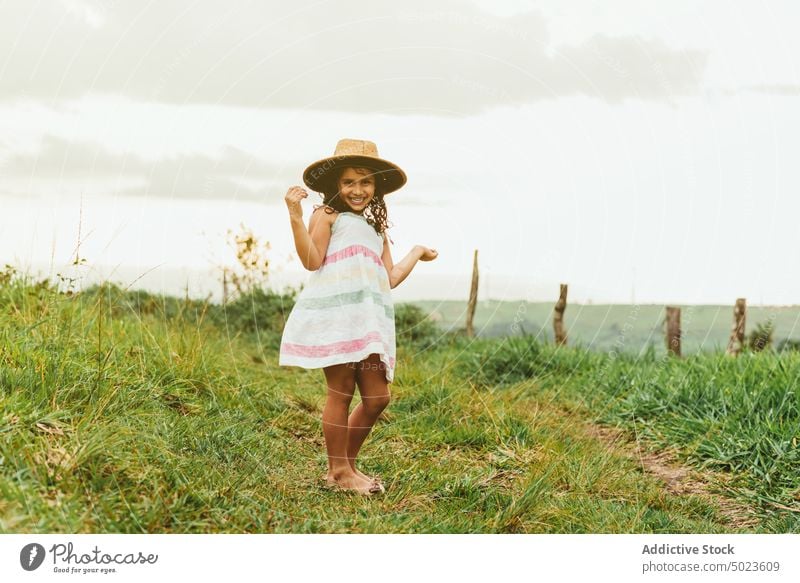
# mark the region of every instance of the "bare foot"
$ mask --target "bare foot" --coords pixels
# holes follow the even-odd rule
[[[362,477],[352,471],[347,473],[343,472],[333,473],[329,471],[326,477],[326,482],[332,486],[337,486],[346,490],[352,490],[362,494],[370,495],[381,491],[379,485],[370,479]]]
[[[363,473],[359,470],[353,466],[351,466],[351,468],[354,472],[357,475],[362,478],[366,480],[373,481],[381,482],[382,484],[382,480],[377,476],[369,476]]]

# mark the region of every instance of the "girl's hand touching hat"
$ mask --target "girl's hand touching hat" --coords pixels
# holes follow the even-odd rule
[[[285,201],[289,210],[290,218],[295,219],[302,219],[303,210],[300,201],[304,198],[308,197],[308,193],[302,188],[298,186],[291,186],[285,196]]]
[[[419,245],[417,246],[421,252],[420,261],[430,261],[436,259],[438,256],[438,252],[434,249]]]

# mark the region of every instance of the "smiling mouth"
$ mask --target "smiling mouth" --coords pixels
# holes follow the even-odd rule
[[[359,199],[354,198],[350,198],[350,202],[354,203],[355,204],[360,204],[364,202],[365,200],[365,198],[357,198]]]

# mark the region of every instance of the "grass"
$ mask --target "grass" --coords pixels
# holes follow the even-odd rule
[[[770,505],[770,501],[797,508],[796,449],[788,444],[797,432],[797,358],[668,360],[611,358],[578,349],[558,349],[524,338],[506,342],[458,339],[400,342],[392,402],[370,434],[359,459],[363,471],[382,475],[388,492],[378,499],[347,495],[322,488],[326,459],[320,416],[325,397],[322,371],[278,367],[274,329],[236,328],[212,306],[174,299],[141,303],[111,286],[68,297],[47,284],[0,277],[0,532],[206,533],[217,532],[565,533],[798,532],[797,513]],[[688,464],[712,466],[737,478],[728,493],[758,513],[760,524],[744,528],[732,525],[711,497],[673,494],[632,459],[585,432],[583,426],[594,421],[627,428],[648,444],[678,446]]]
[[[623,353],[614,357],[572,348],[559,348],[526,337],[492,341],[477,341],[460,358],[458,365],[467,377],[489,387],[492,381],[512,384],[526,378],[535,379],[539,395],[597,423],[624,429],[654,449],[667,447],[676,448],[682,461],[702,469],[726,471],[732,480],[726,486],[727,493],[750,507],[767,521],[776,521],[776,529],[800,530],[800,478],[797,471],[800,461],[800,355],[792,351],[779,355],[771,352],[747,353],[736,359],[723,354],[698,354],[682,359],[658,357],[650,350],[640,358]],[[783,513],[774,511],[782,506],[793,509]]]

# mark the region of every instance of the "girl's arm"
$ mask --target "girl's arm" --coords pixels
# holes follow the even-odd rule
[[[384,249],[382,259],[389,275],[390,287],[395,288],[410,274],[418,260],[429,261],[436,258],[438,254],[435,250],[427,248],[423,246],[417,245],[397,264],[392,263],[388,242],[384,238]]]
[[[384,230],[383,235],[384,242],[382,254],[381,259],[389,277],[390,285],[393,289],[392,280],[393,260],[391,254],[389,241],[388,236]]]
[[[318,207],[312,214],[307,231],[302,216],[302,211],[299,201],[309,195],[300,187],[291,187],[287,193],[285,199],[289,209],[290,219],[296,250],[302,264],[307,270],[315,271],[322,265],[331,236],[331,222],[327,214],[322,211],[323,207]]]

